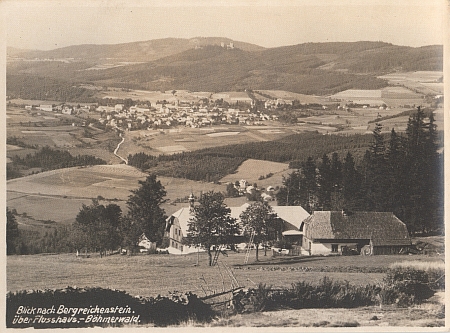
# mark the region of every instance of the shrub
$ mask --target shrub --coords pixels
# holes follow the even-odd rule
[[[424,300],[429,298],[434,295],[434,291],[431,287],[434,281],[430,281],[428,273],[426,271],[409,267],[399,267],[389,270],[383,280],[384,285],[380,294],[382,302],[382,304],[390,304],[395,303],[400,306],[405,307],[416,303],[420,303]]]
[[[390,267],[391,270],[400,269],[411,269],[416,270],[423,271],[427,274],[428,278],[427,282],[432,289],[437,290],[445,290],[445,262],[440,262],[434,261],[432,262],[428,261],[426,262],[400,262],[392,264]]]
[[[335,308],[337,307],[350,308],[375,304],[375,296],[380,290],[375,286],[355,286],[351,285],[347,282],[335,282],[325,276],[317,286],[303,281],[296,283],[289,289],[274,290],[264,285],[259,285],[257,289],[249,289],[246,293],[242,292],[237,293],[233,299],[236,311],[241,313],[267,310],[271,310],[282,307],[287,307],[296,309],[307,308]]]
[[[273,301],[271,297],[271,286],[267,286],[264,284],[259,284],[256,289],[251,288],[246,291],[240,290],[233,295],[232,303],[234,308],[235,312],[240,313],[250,313],[273,309]]]

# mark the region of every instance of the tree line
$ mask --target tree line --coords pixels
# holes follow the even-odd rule
[[[216,181],[228,174],[235,172],[245,159],[257,159],[284,163],[288,162],[290,168],[299,168],[302,162],[306,161],[308,155],[317,160],[323,155],[336,151],[340,151],[364,149],[371,144],[371,135],[322,135],[318,133],[304,133],[300,134],[294,134],[275,141],[244,143],[203,149],[192,152],[186,152],[170,155],[153,156],[142,152],[127,156],[129,164],[144,171],[156,172],[160,175],[183,178],[193,180]]]
[[[82,155],[72,156],[68,151],[56,150],[47,146],[40,149],[40,150],[32,154],[28,154],[23,158],[17,155],[11,157],[12,163],[8,163],[7,174],[7,179],[17,178],[21,176],[20,169],[23,168],[40,168],[44,171],[79,166],[85,166],[107,164],[104,160],[91,155]]]
[[[405,136],[397,134],[393,129],[388,139],[381,135],[382,126],[377,123],[372,136],[372,143],[358,167],[352,155],[349,151],[342,162],[336,152],[330,157],[325,153],[319,162],[310,156],[298,169],[283,180],[283,186],[277,194],[278,205],[301,205],[310,213],[316,210],[342,210],[391,211],[406,224],[411,234],[419,233],[428,234],[443,231],[443,154],[437,153],[437,133],[432,112],[427,119],[424,113],[419,107],[416,113],[410,116]]]

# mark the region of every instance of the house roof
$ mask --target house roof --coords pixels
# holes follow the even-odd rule
[[[172,214],[172,216],[173,216],[178,219],[180,227],[182,231],[183,235],[187,235],[188,225],[190,218],[193,216],[189,207],[184,207]]]
[[[272,206],[274,211],[281,219],[285,221],[284,226],[284,230],[298,230],[303,220],[309,217],[309,213],[301,206]]]
[[[373,246],[394,245],[406,245],[411,243],[406,225],[391,212],[354,212],[346,214],[339,211],[316,211],[304,221],[305,225],[304,233],[306,238],[313,239],[371,239]]]
[[[303,235],[303,232],[295,230],[286,230],[288,231],[283,231],[282,234],[284,236],[296,236]]]
[[[273,211],[284,221],[284,231],[289,230],[298,230],[302,221],[309,216],[308,212],[300,206],[272,206]],[[189,220],[194,215],[192,215],[189,207],[185,207],[180,209],[171,215],[172,216],[178,219],[180,227],[184,235],[188,234],[187,233]],[[240,214],[246,210],[249,205],[250,204],[246,203],[241,206],[235,207],[229,207],[231,211],[230,216],[240,221]]]

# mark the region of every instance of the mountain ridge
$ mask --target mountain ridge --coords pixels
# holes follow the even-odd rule
[[[140,43],[114,44],[109,46],[114,52],[108,52],[108,48],[84,47],[75,46],[77,55],[85,57],[66,62],[41,60],[25,61],[16,60],[7,62],[7,86],[8,96],[22,96],[32,87],[25,87],[30,81],[39,82],[44,78],[50,79],[48,86],[65,86],[69,89],[87,83],[95,85],[158,91],[173,90],[210,91],[269,90],[284,90],[302,94],[323,95],[333,94],[348,89],[378,89],[384,87],[389,83],[377,77],[393,72],[418,71],[443,71],[443,46],[437,45],[418,47],[400,46],[389,43],[368,41],[352,42],[307,43],[273,48],[264,48],[234,41],[234,47],[230,47],[231,40],[224,38],[197,38],[188,39],[163,39]],[[74,55],[72,47],[58,49],[60,53],[45,53],[46,57],[52,54],[55,60],[63,55]],[[52,93],[42,91],[42,95],[47,96]],[[100,58],[106,54],[110,55],[108,59]],[[112,59],[114,55],[125,58]],[[135,47],[134,53],[130,51],[130,47]]]
[[[69,58],[82,59],[86,58],[95,59],[112,59],[129,61],[133,62],[140,61],[151,61],[174,54],[198,47],[209,45],[219,45],[222,43],[234,43],[236,48],[238,48],[249,51],[259,51],[266,48],[257,45],[233,40],[223,37],[196,37],[187,39],[185,38],[165,38],[142,41],[113,44],[84,44],[68,46],[51,50],[24,50],[24,52],[14,52],[24,58]],[[6,52],[9,54],[9,47]]]

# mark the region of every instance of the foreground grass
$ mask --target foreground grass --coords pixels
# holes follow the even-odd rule
[[[420,327],[442,327],[446,324],[443,315],[443,311],[442,304],[433,301],[422,305],[409,308],[399,308],[395,306],[384,306],[381,308],[377,306],[364,307],[352,309],[312,309],[286,310],[262,312],[247,314],[241,314],[228,318],[222,318],[211,323],[210,326],[227,327],[354,327],[383,326]]]
[[[291,287],[292,283],[300,281],[317,282],[325,276],[335,280],[348,281],[352,284],[359,285],[373,284],[382,280],[385,271],[391,264],[401,261],[421,262],[438,261],[442,259],[422,256],[382,256],[364,257],[360,256],[318,257],[281,257],[273,258],[269,253],[266,257],[260,252],[260,262],[254,262],[254,257],[250,258],[248,265],[243,265],[245,253],[230,253],[228,257],[223,256],[219,258],[220,266],[208,267],[206,254],[201,252],[197,266],[197,254],[183,256],[165,255],[110,256],[101,258],[97,255],[87,258],[78,258],[73,254],[14,256],[7,256],[7,291],[14,291],[32,289],[46,289],[63,288],[67,286],[76,286],[80,287],[91,286],[121,290],[133,295],[155,296],[159,294],[165,295],[170,291],[191,291],[200,297],[217,292],[231,289],[231,279],[223,264],[229,266],[241,287],[254,287],[260,283],[277,287]]]
[[[254,262],[252,256],[248,265],[243,265],[245,253],[230,253],[228,257],[220,256],[218,267],[207,267],[207,255],[202,253],[197,266],[197,254],[182,256],[164,255],[110,256],[101,258],[97,255],[87,258],[78,258],[73,254],[14,256],[7,256],[7,291],[13,291],[35,289],[56,289],[68,286],[109,288],[126,291],[129,295],[154,296],[160,294],[164,296],[170,291],[192,292],[200,297],[231,288],[231,277],[227,274],[225,265],[231,269],[240,286],[253,288],[260,283],[282,288],[289,288],[294,283],[300,281],[316,283],[325,276],[335,280],[347,281],[355,285],[373,284],[381,281],[389,267],[400,265],[428,267],[440,266],[443,258],[420,256],[381,256],[365,257],[359,256],[343,257],[277,257],[265,256],[261,253],[260,262]],[[395,306],[370,306],[351,309],[310,309],[270,311],[221,317],[207,324],[188,322],[180,326],[191,327],[201,326],[214,327],[354,327],[379,326],[444,327],[443,299],[442,295],[437,295],[423,304],[407,308],[399,308]]]

